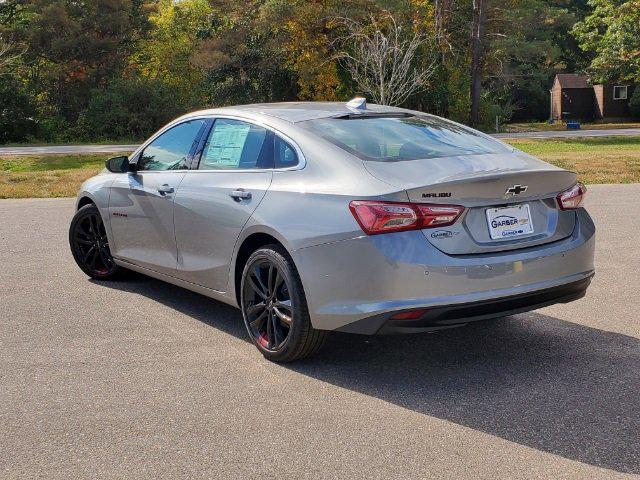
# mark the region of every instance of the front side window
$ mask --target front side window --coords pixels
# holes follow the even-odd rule
[[[205,123],[205,119],[197,119],[185,122],[171,128],[152,141],[144,150],[138,162],[138,170],[146,171],[171,170],[177,170],[186,169],[189,155],[194,142],[198,134]]]
[[[239,120],[229,119],[216,119],[202,153],[199,168],[206,170],[253,169],[273,168],[273,134],[265,128]]]
[[[354,154],[364,160],[377,161],[399,161],[465,155],[504,153],[511,151],[508,147],[473,130],[439,118],[416,116],[368,116],[360,117],[326,118],[303,122],[299,124],[347,151]]]
[[[627,91],[628,87],[626,86],[614,86],[613,93],[614,99],[617,100],[622,100],[627,99]]]

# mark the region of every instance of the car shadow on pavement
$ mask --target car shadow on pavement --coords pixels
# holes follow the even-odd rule
[[[443,419],[523,445],[581,462],[622,472],[640,474],[640,339],[587,327],[534,312],[431,334],[371,337],[333,333],[324,349],[312,359],[281,366],[313,378],[374,397],[423,414]],[[175,287],[155,280],[140,277],[130,282],[113,282],[107,286],[144,295],[222,331],[240,338],[247,338],[240,313],[235,309],[186,290],[175,296]]]

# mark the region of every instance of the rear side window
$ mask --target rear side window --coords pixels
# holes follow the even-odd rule
[[[273,134],[265,128],[247,122],[231,119],[216,119],[204,147],[200,162],[199,169],[214,170],[273,168]]]
[[[298,156],[295,150],[292,146],[282,139],[275,134],[275,168],[288,168],[293,167],[298,165],[299,161]]]
[[[308,121],[299,124],[344,149],[365,160],[378,161],[399,161],[453,156],[510,152],[509,148],[494,140],[485,137],[478,132],[445,120],[436,118],[411,116],[407,117],[371,117],[328,118]]]

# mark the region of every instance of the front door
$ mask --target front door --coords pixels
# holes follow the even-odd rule
[[[183,179],[195,148],[196,141],[204,130],[207,122],[205,119],[195,119],[171,127],[149,143],[136,159],[137,171],[127,174],[119,175],[112,185],[109,206],[114,243],[112,254],[117,258],[163,273],[174,275],[176,270],[177,254],[174,226],[174,199]]]
[[[175,214],[176,236],[179,254],[178,276],[183,279],[219,291],[226,291],[228,285],[230,261],[237,240],[242,229],[264,196],[271,183],[274,158],[274,136],[272,132],[262,127],[238,120],[217,118],[204,145],[198,169],[188,171],[175,198]]]

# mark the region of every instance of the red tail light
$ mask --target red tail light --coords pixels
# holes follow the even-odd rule
[[[559,205],[562,210],[578,209],[583,203],[587,190],[585,186],[581,183],[577,183],[577,184],[562,193],[558,194],[557,199]]]
[[[455,223],[464,210],[463,206],[411,203],[390,202],[378,201],[358,201],[351,201],[349,206],[352,213],[360,226],[366,234],[371,235],[392,232],[449,226]]]
[[[424,309],[420,310],[416,310],[408,311],[397,313],[390,318],[392,320],[414,320],[420,318],[428,310]]]

